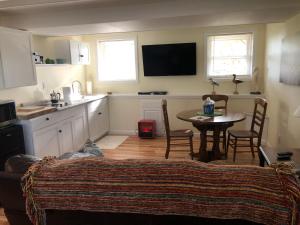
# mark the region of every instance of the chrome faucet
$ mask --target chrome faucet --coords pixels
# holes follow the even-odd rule
[[[81,95],[82,87],[82,83],[80,81],[76,80],[72,82],[72,91],[74,95],[75,93],[75,88],[77,88],[76,93],[77,91],[77,94]],[[76,84],[78,85],[75,85]]]

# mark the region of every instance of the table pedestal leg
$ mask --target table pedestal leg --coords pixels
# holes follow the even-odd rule
[[[212,157],[210,158],[215,159],[221,159],[221,154],[219,145],[220,141],[220,127],[216,126],[213,132],[213,141],[214,139],[213,143],[212,152]]]
[[[207,150],[206,152],[207,146],[207,129],[203,128],[198,130],[200,131],[200,138],[201,142],[199,152],[199,161],[206,162],[208,162],[209,161],[207,155]]]

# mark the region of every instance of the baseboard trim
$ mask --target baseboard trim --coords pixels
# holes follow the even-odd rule
[[[132,136],[137,135],[137,132],[134,130],[111,130],[107,133],[110,135],[125,135]]]

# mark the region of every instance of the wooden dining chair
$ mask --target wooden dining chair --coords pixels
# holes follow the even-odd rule
[[[211,99],[216,102],[215,109],[218,110],[222,110],[225,114],[227,111],[227,105],[229,97],[226,95],[214,95],[208,94],[202,96],[202,100],[205,101],[208,97]],[[224,126],[224,129],[223,127],[220,134],[220,138],[222,141],[223,150],[225,151],[226,149],[226,143],[227,127],[229,126]],[[213,134],[208,134],[207,137],[207,142],[213,142]]]
[[[171,130],[170,128],[168,115],[167,106],[167,102],[164,98],[162,101],[162,106],[164,122],[166,135],[167,141],[167,145],[166,149],[165,158],[168,159],[171,147],[171,146],[175,145],[180,146],[189,146],[190,150],[191,159],[193,159],[193,154],[194,156],[193,149],[193,131],[189,129],[175,130]],[[189,142],[181,142],[184,141],[186,140]]]
[[[255,102],[254,110],[252,118],[251,126],[250,130],[229,130],[228,133],[228,140],[226,150],[226,156],[227,156],[229,145],[233,150],[233,161],[235,161],[236,157],[237,147],[250,147],[252,154],[253,158],[255,158],[254,149],[254,147],[256,147],[258,152],[261,144],[261,140],[264,126],[264,123],[266,115],[267,106],[267,102],[265,99],[261,98],[257,98],[256,97]],[[247,142],[246,144],[238,144],[238,141]],[[254,143],[254,139],[258,140],[257,141],[256,146]]]

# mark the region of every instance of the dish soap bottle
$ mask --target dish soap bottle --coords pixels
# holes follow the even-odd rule
[[[203,105],[203,111],[204,115],[210,116],[214,116],[214,114],[215,102],[208,97],[204,102]]]

